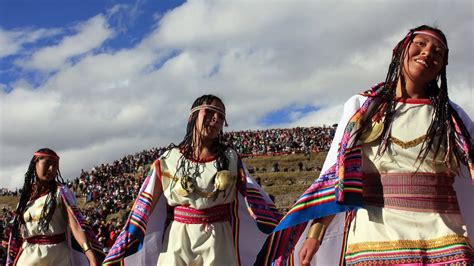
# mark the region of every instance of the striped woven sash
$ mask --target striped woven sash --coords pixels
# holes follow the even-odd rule
[[[450,213],[460,213],[456,195],[453,188],[454,176],[448,174],[422,173],[386,173],[384,174],[364,174],[363,179],[363,200],[364,204],[390,208],[423,212]]]
[[[58,244],[65,241],[66,239],[65,233],[60,233],[62,234],[50,235],[39,235],[26,238],[25,239],[26,242],[32,244]]]
[[[199,209],[201,210],[196,209],[186,206],[176,206],[174,209],[174,216],[173,220],[181,223],[190,224],[207,224],[216,222],[229,221],[230,219],[230,204],[224,204],[213,207],[205,209]]]

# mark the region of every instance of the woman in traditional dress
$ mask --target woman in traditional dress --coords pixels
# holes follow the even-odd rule
[[[7,265],[97,265],[103,258],[102,247],[96,239],[91,229],[85,222],[76,205],[74,194],[63,184],[59,169],[59,157],[52,149],[44,148],[35,152],[25,175],[25,180],[17,207],[12,230],[9,241]],[[72,251],[71,246],[75,247],[79,251]]]
[[[237,153],[222,142],[222,129],[226,122],[224,105],[218,97],[211,95],[205,95],[195,100],[189,115],[185,137],[179,145],[171,145],[158,160],[153,163],[150,171],[142,186],[126,225],[108,254],[104,264],[151,265],[249,265],[255,260],[258,249],[264,242],[268,233],[272,231],[278,222],[280,217],[270,199],[250,177]]]
[[[368,91],[353,97],[346,102],[343,114],[320,176],[298,200],[269,238],[259,255],[258,264],[284,265],[290,261],[299,260],[300,265],[309,265],[311,261],[321,265],[335,265],[342,262],[348,265],[375,265],[457,263],[467,265],[474,264],[473,246],[468,237],[468,230],[474,233],[473,208],[474,191],[470,185],[473,174],[473,143],[474,125],[466,113],[448,98],[446,67],[448,63],[448,47],[445,35],[438,29],[423,25],[411,30],[395,47],[385,82],[378,84]],[[456,189],[452,186],[456,176],[463,176],[456,181],[465,183]]]

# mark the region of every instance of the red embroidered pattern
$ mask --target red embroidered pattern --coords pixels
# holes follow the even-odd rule
[[[224,204],[213,207],[209,208],[200,210],[185,206],[176,206],[174,209],[174,221],[187,224],[200,224],[217,222],[226,221],[230,220],[230,204]]]

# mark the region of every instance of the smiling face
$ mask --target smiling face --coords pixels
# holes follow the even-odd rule
[[[219,100],[214,100],[209,104],[209,108],[205,108],[200,109],[198,115],[195,126],[194,133],[195,135],[200,137],[204,142],[211,141],[217,138],[220,132],[222,131],[225,120],[225,115],[222,113],[215,110],[225,110],[223,105]]]
[[[37,178],[41,181],[51,181],[55,179],[57,174],[59,161],[58,163],[57,158],[49,156],[41,156],[43,157],[38,157],[35,167],[36,173]]]
[[[436,78],[445,64],[447,51],[440,37],[436,37],[436,33],[432,31],[422,31],[414,37],[407,50],[404,61],[403,70],[405,77],[415,84],[426,84]]]

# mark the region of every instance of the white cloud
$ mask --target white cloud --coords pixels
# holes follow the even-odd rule
[[[450,99],[462,107],[471,118],[473,121],[474,117],[474,104],[473,106],[474,98],[474,91],[472,85],[472,75],[471,78],[471,86],[468,85],[468,83],[454,84],[456,85],[449,86],[449,91]]]
[[[61,154],[61,168],[65,177],[75,177],[81,168],[89,169],[96,164],[117,159],[121,156],[154,146],[164,146],[172,142],[178,143],[184,134],[187,115],[192,101],[202,94],[212,93],[222,97],[227,107],[229,130],[261,128],[258,121],[269,112],[288,106],[316,106],[319,110],[305,115],[294,114],[295,121],[277,126],[292,126],[331,125],[338,122],[344,102],[352,95],[368,88],[375,83],[384,80],[392,47],[411,27],[436,22],[447,34],[450,47],[450,62],[448,69],[450,96],[472,116],[474,66],[472,2],[468,1],[431,1],[428,7],[425,1],[378,2],[369,0],[365,2],[305,1],[191,1],[159,17],[156,28],[133,46],[114,51],[103,44],[115,36],[107,17],[100,14],[81,24],[76,33],[64,37],[57,45],[39,48],[29,62],[25,57],[18,62],[22,66],[43,71],[56,70],[41,86],[35,87],[21,80],[8,85],[14,90],[10,93],[0,93],[0,186],[12,187],[20,183],[32,151],[49,145]],[[15,176],[15,182],[7,183],[3,177]],[[77,63],[69,64],[70,57],[78,57]]]
[[[101,46],[107,39],[113,36],[113,31],[108,27],[107,22],[102,15],[97,15],[89,20],[78,25],[76,31],[78,32],[74,35],[65,37],[56,45],[46,47],[37,51],[32,55],[30,60],[17,63],[24,67],[43,71],[45,72],[57,70],[72,57],[81,55]]]
[[[114,26],[115,31],[119,33],[126,33],[131,25],[133,25],[140,16],[144,12],[143,8],[144,0],[137,0],[132,3],[126,4],[115,4],[112,8],[108,9],[106,13],[106,17],[108,21],[113,21],[115,25]]]
[[[37,29],[35,30],[31,29],[27,29],[7,30],[0,28],[0,47],[3,47],[0,50],[0,59],[7,56],[14,55],[22,51],[24,45],[29,43],[33,43],[39,40],[57,35],[61,33],[61,29]]]
[[[2,29],[0,29],[0,45],[2,48],[0,51],[0,57],[2,57],[16,53],[19,49],[20,49],[21,45],[20,43],[16,43],[15,40],[17,38],[18,34],[14,32],[9,32]]]

